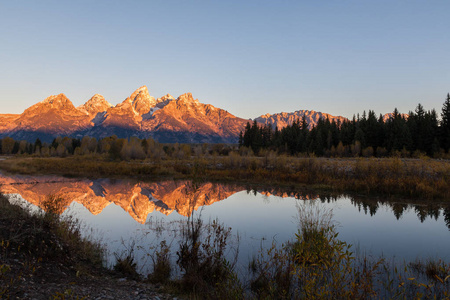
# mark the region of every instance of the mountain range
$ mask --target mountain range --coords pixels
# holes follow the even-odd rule
[[[86,136],[101,138],[114,135],[123,138],[134,136],[141,138],[151,137],[160,142],[201,143],[237,143],[240,132],[244,130],[246,123],[252,121],[235,116],[223,109],[199,102],[190,92],[175,98],[169,94],[156,99],[150,95],[146,86],[142,86],[122,102],[114,106],[109,103],[103,96],[96,94],[84,104],[77,107],[63,94],[53,95],[38,103],[28,108],[21,114],[0,114],[0,137],[8,136],[18,140],[26,140],[33,143],[37,138],[50,143],[56,136],[68,136],[80,138]],[[314,111],[301,110],[289,113],[266,114],[254,119],[259,123],[276,125],[280,129],[305,116],[310,127],[315,126],[320,118],[327,118],[342,122],[345,118]]]

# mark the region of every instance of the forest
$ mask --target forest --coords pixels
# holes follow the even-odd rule
[[[279,129],[269,124],[261,126],[255,122],[247,124],[245,131],[240,134],[239,143],[240,147],[250,147],[256,154],[262,149],[276,150],[280,153],[294,154],[303,153],[313,154],[317,156],[337,157],[360,156],[370,157],[375,156],[380,157],[401,155],[405,157],[411,156],[426,155],[432,157],[440,157],[449,152],[450,144],[450,94],[448,94],[442,109],[440,121],[435,110],[426,111],[422,105],[418,104],[415,110],[410,112],[406,115],[399,113],[396,108],[385,120],[381,114],[377,117],[374,111],[370,110],[341,123],[324,119],[319,120],[317,125],[310,130],[305,119],[295,121],[292,125]]]

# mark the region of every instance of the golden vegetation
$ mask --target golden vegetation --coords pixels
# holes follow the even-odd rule
[[[442,199],[450,199],[450,161],[425,158],[330,158],[298,157],[279,155],[270,151],[263,153],[263,156],[256,156],[242,152],[232,151],[224,155],[213,154],[209,155],[189,155],[183,150],[178,150],[176,155],[170,156],[166,155],[164,159],[122,160],[112,161],[108,155],[94,154],[62,158],[54,157],[43,158],[37,157],[17,157],[0,161],[0,168],[6,171],[27,174],[57,174],[69,176],[106,177],[136,177],[140,179],[173,178],[199,178],[199,179],[279,186],[287,186],[299,188],[315,188],[336,192],[353,192],[370,195],[399,196],[411,198]]]

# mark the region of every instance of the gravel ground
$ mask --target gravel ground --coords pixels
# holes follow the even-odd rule
[[[6,258],[2,257],[1,265],[7,266],[8,270],[2,272],[0,279],[0,298],[21,299],[131,299],[135,300],[144,299],[180,299],[180,297],[163,293],[163,287],[157,284],[151,284],[146,282],[130,280],[126,278],[119,277],[115,274],[106,270],[97,271],[95,275],[78,275],[69,267],[52,262],[45,262],[29,263],[17,258]],[[2,288],[5,294],[1,295]]]

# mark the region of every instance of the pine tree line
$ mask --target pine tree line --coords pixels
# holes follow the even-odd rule
[[[406,155],[413,153],[421,153],[433,156],[444,152],[449,154],[450,144],[450,94],[448,94],[442,109],[440,121],[436,110],[425,111],[422,105],[418,104],[415,110],[409,112],[407,116],[400,114],[396,108],[388,120],[384,120],[381,114],[378,118],[373,110],[343,122],[326,119],[320,119],[315,127],[309,130],[305,117],[282,129],[274,128],[270,124],[260,126],[255,120],[252,124],[247,123],[245,130],[239,136],[239,147],[250,147],[256,154],[262,149],[269,149],[293,155],[299,153],[313,153],[319,156],[384,156],[399,153]]]

